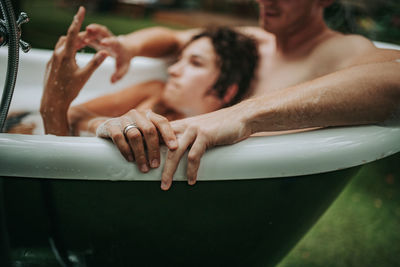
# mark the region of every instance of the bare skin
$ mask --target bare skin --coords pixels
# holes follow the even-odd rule
[[[187,171],[188,183],[192,185],[196,183],[197,173],[202,156],[208,148],[220,145],[233,144],[247,138],[254,133],[289,130],[318,127],[370,124],[380,122],[389,118],[400,107],[400,83],[398,76],[400,69],[400,63],[389,62],[361,65],[334,73],[306,83],[280,90],[274,93],[244,101],[234,106],[211,113],[177,121],[171,123],[174,130],[178,136],[179,148],[168,153],[162,176],[161,188],[167,190],[171,187],[173,175],[181,158],[186,150],[189,149]],[[368,77],[364,73],[369,73]]]
[[[256,97],[311,80],[342,69],[356,65],[391,60],[399,57],[400,51],[378,49],[367,39],[358,35],[346,35],[329,29],[323,20],[323,8],[332,1],[304,0],[299,1],[289,0],[298,4],[286,11],[289,15],[296,14],[300,7],[308,14],[310,10],[301,6],[314,1],[315,8],[312,15],[303,15],[293,21],[285,22],[286,17],[278,18],[276,24],[283,24],[287,27],[270,29],[277,31],[274,33],[260,27],[246,27],[240,29],[253,37],[258,41],[259,46],[260,60],[253,97]],[[114,36],[104,26],[93,24],[87,27],[90,41],[95,48],[106,50],[117,58],[124,58],[124,63],[116,65],[116,71],[120,79],[129,67],[130,59],[136,56],[160,57],[174,55],[178,52],[198,29],[183,31],[176,31],[160,27],[147,29],[122,36]],[[258,1],[267,3],[272,2],[279,6],[279,2],[286,1]],[[302,25],[300,29],[289,24]],[[112,81],[117,81],[115,75],[113,75]],[[261,15],[262,20],[269,20]],[[318,2],[324,3],[318,6]]]
[[[201,157],[208,148],[218,145],[231,144],[240,141],[257,132],[301,129],[309,127],[319,127],[373,123],[380,122],[388,118],[400,105],[399,64],[393,61],[400,58],[400,51],[378,49],[366,38],[356,35],[346,35],[330,30],[323,20],[323,9],[330,4],[332,0],[258,0],[260,7],[260,16],[261,28],[252,27],[241,29],[258,40],[261,58],[253,98],[232,107],[208,114],[173,122],[172,126],[178,137],[179,147],[175,150],[170,150],[163,170],[161,188],[166,191],[170,188],[175,170],[184,152],[191,146],[189,153],[187,174],[189,184],[195,184]],[[99,48],[105,49],[111,53],[115,51],[129,51],[129,57],[144,55],[155,57],[173,55],[179,50],[196,30],[184,31],[175,31],[163,28],[153,28],[118,37],[104,31],[99,25],[88,25],[89,39],[95,39]],[[116,66],[116,73],[124,74],[123,64]]]
[[[43,95],[40,109],[45,128],[46,134],[65,135],[78,135],[82,132],[96,134],[101,137],[112,139],[126,160],[131,162],[135,161],[140,171],[147,172],[152,168],[160,167],[160,141],[164,142],[172,150],[178,147],[176,137],[168,120],[174,120],[214,111],[230,103],[237,93],[238,85],[234,83],[228,86],[224,96],[220,97],[210,91],[220,75],[219,58],[209,37],[201,37],[189,43],[180,54],[179,60],[168,68],[169,77],[165,83],[160,81],[151,81],[140,83],[111,94],[99,97],[74,107],[70,107],[71,103],[76,97],[90,76],[109,54],[103,50],[99,51],[85,67],[81,68],[76,64],[75,58],[77,50],[86,45],[87,32],[78,33],[84,18],[85,8],[80,8],[68,30],[68,34],[60,38],[46,69]],[[115,57],[123,50],[109,50]],[[126,131],[126,127],[133,124],[136,126]]]
[[[175,150],[170,150],[163,170],[161,188],[166,191],[170,188],[175,170],[184,152],[191,146],[188,157],[187,175],[189,184],[195,184],[201,157],[208,148],[218,145],[232,144],[241,141],[256,132],[301,129],[309,127],[319,127],[373,123],[379,122],[388,118],[400,104],[399,64],[393,61],[400,58],[400,51],[378,49],[366,38],[356,35],[346,35],[330,30],[323,20],[323,9],[333,1],[327,0],[259,0],[261,28],[243,28],[243,31],[258,39],[261,58],[253,99],[245,101],[235,106],[208,114],[173,122],[172,127],[178,136],[179,148]],[[110,35],[98,43],[104,48],[127,46],[132,48],[129,55],[164,56],[176,53],[185,43],[195,30],[180,32],[162,28],[156,28],[118,37]],[[98,25],[90,25],[89,28],[93,37],[103,30]],[[152,43],[156,35],[159,43]],[[140,34],[141,38],[135,39],[136,34]],[[148,48],[144,54],[142,48]]]
[[[76,98],[80,91],[91,75],[109,54],[105,51],[99,51],[85,67],[81,68],[77,65],[75,57],[77,50],[84,46],[85,33],[79,33],[85,14],[85,10],[81,7],[75,16],[68,30],[67,36],[62,36],[56,45],[51,59],[47,65],[44,83],[44,91],[41,103],[40,112],[43,120],[46,133],[64,136],[71,134],[70,121],[74,121],[73,124],[80,119],[79,126],[86,123],[86,128],[89,128],[89,120],[99,116],[86,109],[82,106],[71,111],[69,115],[67,113],[70,107],[72,101]],[[126,114],[122,115],[121,121],[124,120],[129,124],[133,119],[140,128],[141,132],[137,129],[130,129],[128,139],[130,144],[125,140],[125,136],[121,132],[121,128],[114,125],[109,126],[119,129],[110,129],[111,133],[117,133],[111,135],[123,155],[129,160],[133,161],[132,153],[129,145],[135,146],[134,153],[140,170],[144,172],[148,172],[147,159],[144,155],[144,147],[142,133],[149,147],[148,154],[151,166],[158,167],[160,158],[159,151],[159,141],[158,132],[164,138],[164,142],[168,145],[170,149],[175,149],[177,146],[176,138],[171,127],[166,118],[152,112],[131,110],[126,110]],[[96,123],[104,121],[104,118],[100,118]],[[121,106],[119,112],[125,107]]]
[[[45,130],[54,134],[61,135],[67,135],[69,132],[66,113],[71,103],[76,97],[95,69],[101,64],[108,54],[104,51],[98,52],[88,64],[82,68],[78,66],[75,60],[76,51],[82,46],[82,38],[80,38],[79,31],[84,15],[84,9],[81,8],[75,17],[69,29],[66,37],[64,36],[59,39],[54,50],[53,56],[47,65],[45,77],[44,92],[40,111],[44,121]],[[60,114],[53,117],[54,113]],[[54,86],[59,89],[53,90]],[[49,71],[51,69],[54,71]]]

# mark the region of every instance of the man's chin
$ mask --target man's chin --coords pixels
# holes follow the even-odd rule
[[[277,27],[275,27],[269,23],[263,22],[265,21],[260,21],[259,26],[260,24],[260,27],[264,29],[266,31],[275,35],[280,33],[278,32],[281,32],[281,29]]]

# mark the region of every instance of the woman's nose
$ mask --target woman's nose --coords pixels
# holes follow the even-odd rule
[[[168,74],[171,76],[179,76],[181,72],[182,67],[181,66],[180,62],[179,61],[177,62],[172,65],[168,67]]]

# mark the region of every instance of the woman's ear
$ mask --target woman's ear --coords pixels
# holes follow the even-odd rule
[[[228,104],[234,99],[238,92],[238,86],[235,82],[235,84],[230,85],[226,91],[222,99],[224,104]]]

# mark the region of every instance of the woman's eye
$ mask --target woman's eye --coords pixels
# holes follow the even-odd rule
[[[191,60],[191,64],[198,67],[202,66],[202,63],[200,61],[196,60]]]

